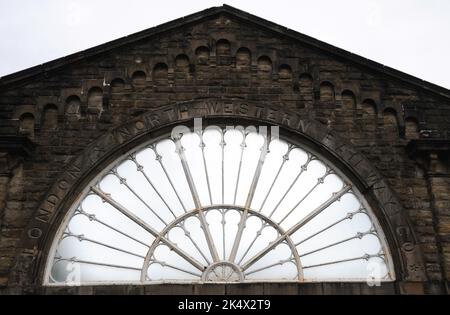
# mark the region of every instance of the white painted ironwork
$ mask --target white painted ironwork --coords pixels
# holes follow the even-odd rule
[[[66,283],[73,265],[80,265],[80,283],[129,282],[151,283],[165,281],[220,282],[275,281],[366,281],[369,272],[368,265],[377,262],[380,267],[380,281],[394,281],[392,261],[383,233],[367,202],[342,172],[320,155],[289,140],[271,139],[268,135],[241,128],[208,128],[203,131],[187,132],[152,140],[126,154],[108,167],[91,182],[68,213],[51,248],[44,281],[49,285]]]

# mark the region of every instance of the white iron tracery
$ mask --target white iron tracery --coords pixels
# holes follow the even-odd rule
[[[340,171],[322,157],[303,147],[285,140],[271,139],[246,129],[230,129],[208,128],[202,131],[191,132],[154,140],[124,155],[92,181],[68,214],[52,247],[46,271],[46,284],[69,284],[75,277],[79,283],[185,281],[239,282],[252,281],[364,281],[369,280],[390,281],[394,278],[391,258],[381,228],[363,197]],[[79,265],[78,274],[73,273],[75,263]]]

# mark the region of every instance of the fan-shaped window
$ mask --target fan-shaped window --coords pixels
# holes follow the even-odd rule
[[[287,139],[270,139],[252,129],[211,127],[201,131],[185,130],[147,142],[118,159],[92,180],[67,214],[51,248],[46,271],[46,284],[60,284],[77,280],[82,283],[179,281],[200,282],[292,281],[365,281],[374,277],[382,281],[394,280],[391,260],[382,231],[368,204],[354,185],[326,159],[305,147]]]

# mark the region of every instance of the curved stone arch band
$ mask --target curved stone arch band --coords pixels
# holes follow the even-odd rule
[[[282,129],[301,137],[335,158],[356,178],[363,188],[362,192],[372,200],[382,212],[377,214],[381,224],[386,225],[385,231],[392,250],[398,275],[404,280],[421,280],[425,279],[422,255],[405,212],[387,183],[369,161],[325,125],[314,120],[302,118],[298,113],[272,108],[269,104],[259,103],[237,99],[207,99],[169,105],[150,111],[111,131],[107,132],[92,143],[79,155],[70,162],[67,170],[61,174],[49,191],[41,205],[36,211],[25,232],[18,250],[18,258],[28,262],[31,272],[43,275],[43,262],[48,252],[51,241],[64,215],[63,210],[74,201],[75,195],[87,180],[119,152],[124,152],[135,146],[150,134],[156,135],[165,127],[176,124],[185,123],[196,117],[204,117],[211,121],[242,120],[256,123],[260,122],[279,125]],[[40,230],[39,237],[29,237],[27,232]]]

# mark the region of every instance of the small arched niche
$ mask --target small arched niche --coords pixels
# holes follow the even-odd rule
[[[320,84],[320,101],[323,102],[334,102],[335,100],[335,94],[334,87],[332,83],[327,81],[325,81]]]
[[[183,54],[179,54],[175,59],[176,72],[188,73],[189,71],[189,65],[190,63],[189,58],[187,55]]]
[[[65,112],[67,116],[71,117],[75,116],[78,117],[80,116],[80,112],[81,102],[79,97],[75,95],[71,95],[66,99],[65,108]]]
[[[399,135],[397,113],[395,109],[391,108],[386,108],[383,112],[383,123],[384,131],[385,135],[389,138],[395,138]]]
[[[371,99],[365,99],[362,103],[362,107],[361,105],[362,111],[362,117],[365,118],[369,118],[375,121],[377,112],[377,107],[375,101]]]
[[[58,120],[58,109],[56,105],[54,104],[47,104],[44,108],[43,112],[42,121],[42,129],[45,130],[53,130],[57,128]]]
[[[154,67],[153,69],[152,76],[153,81],[158,84],[167,84],[168,80],[168,66],[164,63],[157,63]]]
[[[88,112],[93,113],[99,113],[102,111],[103,107],[103,90],[99,87],[93,87],[89,90],[88,95]]]
[[[146,82],[147,75],[146,74],[144,71],[138,70],[139,71],[135,71],[132,75],[132,82],[133,86],[136,86],[141,87],[145,86]]]
[[[221,39],[217,41],[216,46],[216,50],[217,64],[220,65],[229,65],[231,62],[231,46],[229,41],[225,39]]]
[[[342,108],[345,110],[350,110],[352,111],[356,109],[356,98],[354,94],[351,90],[344,90],[341,95],[342,101]]]
[[[205,65],[208,64],[210,54],[210,50],[205,46],[200,46],[195,50],[195,54],[197,59],[197,64],[201,65]]]
[[[242,68],[249,67],[251,64],[251,52],[249,49],[245,47],[242,47],[238,49],[236,53],[236,67],[238,68]]]
[[[184,54],[181,54],[175,57],[175,80],[185,80],[189,78],[189,73],[190,61],[188,56]]]
[[[281,81],[291,81],[292,79],[292,70],[290,66],[286,64],[281,64],[278,71],[279,79]]]
[[[406,139],[417,139],[420,137],[419,130],[419,125],[417,119],[414,117],[407,117],[405,120],[405,135]]]
[[[221,39],[217,41],[216,46],[216,55],[219,56],[230,56],[231,52],[230,53],[230,48],[231,46],[229,41],[225,39]]]
[[[33,114],[31,113],[24,113],[20,116],[19,121],[19,134],[30,137],[30,138],[34,138],[35,118]]]
[[[375,132],[376,128],[377,116],[377,107],[375,101],[371,99],[366,99],[362,102],[361,107],[361,122],[362,128],[364,131],[371,132]]]
[[[267,56],[262,56],[258,58],[257,65],[257,70],[258,78],[261,79],[270,79],[272,74],[272,63],[271,59]]]

